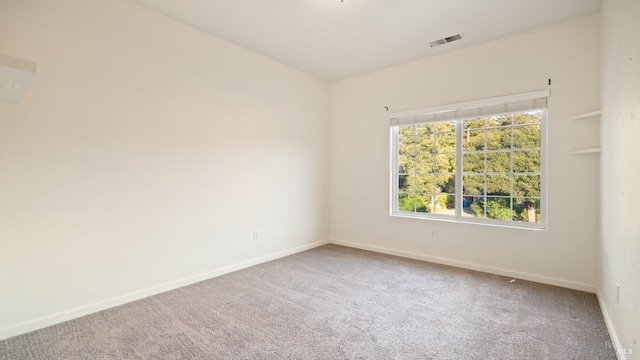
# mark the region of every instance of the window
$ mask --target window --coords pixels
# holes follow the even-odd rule
[[[547,91],[528,93],[392,114],[391,118],[392,150],[392,215],[407,216],[523,227],[545,228],[545,132]]]

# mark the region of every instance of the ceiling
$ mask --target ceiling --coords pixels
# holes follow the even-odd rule
[[[333,81],[404,63],[449,51],[599,12],[602,0],[342,0],[209,0],[130,0],[145,7],[261,54],[314,75]],[[430,41],[462,33],[463,40],[432,48],[428,45]]]

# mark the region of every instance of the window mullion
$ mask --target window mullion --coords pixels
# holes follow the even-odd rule
[[[414,155],[413,153],[414,161],[414,184],[413,191],[411,195],[412,196],[414,205],[413,210],[414,213],[417,212],[418,185],[417,179],[418,177],[418,141],[417,126],[415,125],[413,126],[414,146]]]
[[[431,205],[435,211],[437,180],[437,164],[438,148],[437,144],[438,136],[438,128],[436,122],[433,129],[433,147],[432,151],[433,159],[433,173],[432,171],[433,186],[431,190],[431,194],[428,195],[431,200]]]
[[[485,219],[487,216],[487,210],[486,212],[488,202],[487,193],[487,180],[488,182],[487,173],[488,168],[487,159],[488,142],[487,137],[487,129],[487,123],[489,119],[488,117],[484,119],[483,133],[484,135],[484,160],[483,187],[483,197],[484,201],[483,212]]]
[[[514,154],[514,135],[515,115],[511,114],[511,134],[510,157],[510,213],[511,219],[509,220],[514,220],[514,164],[513,160]]]
[[[455,121],[456,147],[456,152],[455,181],[455,215],[456,219],[461,219],[462,215],[463,208],[462,179],[462,169],[463,165],[462,161],[463,147],[463,137],[462,120]]]

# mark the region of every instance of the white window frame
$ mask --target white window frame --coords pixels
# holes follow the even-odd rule
[[[547,110],[546,100],[549,96],[549,89],[530,92],[432,107],[391,113],[390,117],[390,150],[391,165],[390,216],[446,221],[539,230],[546,230],[547,226]],[[509,110],[501,111],[496,109],[508,109],[510,104],[514,104],[544,98],[545,107],[535,107],[542,111],[540,125],[540,223],[532,223],[519,221],[469,217],[462,217],[463,200],[462,187],[462,147],[462,120],[477,117],[487,117],[492,115],[508,113],[516,113],[520,110]],[[398,210],[398,133],[399,126],[438,122],[447,120],[456,120],[456,134],[455,216],[433,213],[410,212]],[[476,112],[481,115],[473,116],[468,115]],[[411,117],[424,119],[412,121]]]

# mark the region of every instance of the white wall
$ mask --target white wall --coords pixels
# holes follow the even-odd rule
[[[328,238],[328,149],[329,83],[171,20],[123,0],[10,0],[0,2],[0,52],[39,63],[37,77],[20,105],[0,104],[0,334],[1,338],[198,279],[260,257],[307,247]],[[254,242],[252,229],[260,229],[261,240]]]
[[[638,208],[640,204],[640,7],[640,0],[605,0],[602,10],[603,43],[602,136],[602,205],[601,276],[598,289],[601,303],[610,321],[610,331],[618,341],[619,351],[626,352],[626,359],[640,359],[640,224]],[[616,302],[616,283],[620,284],[620,302]]]
[[[597,277],[597,248],[599,229],[599,155],[569,155],[573,149],[597,146],[599,142],[599,124],[597,120],[569,121],[571,116],[600,108],[599,87],[599,14],[556,25],[334,83],[331,89],[331,238],[335,242],[514,276],[595,292]],[[543,89],[550,77],[552,81],[549,103],[548,232],[393,217],[389,217],[389,121],[385,106],[392,112]],[[432,228],[436,231],[435,239],[430,238]]]

